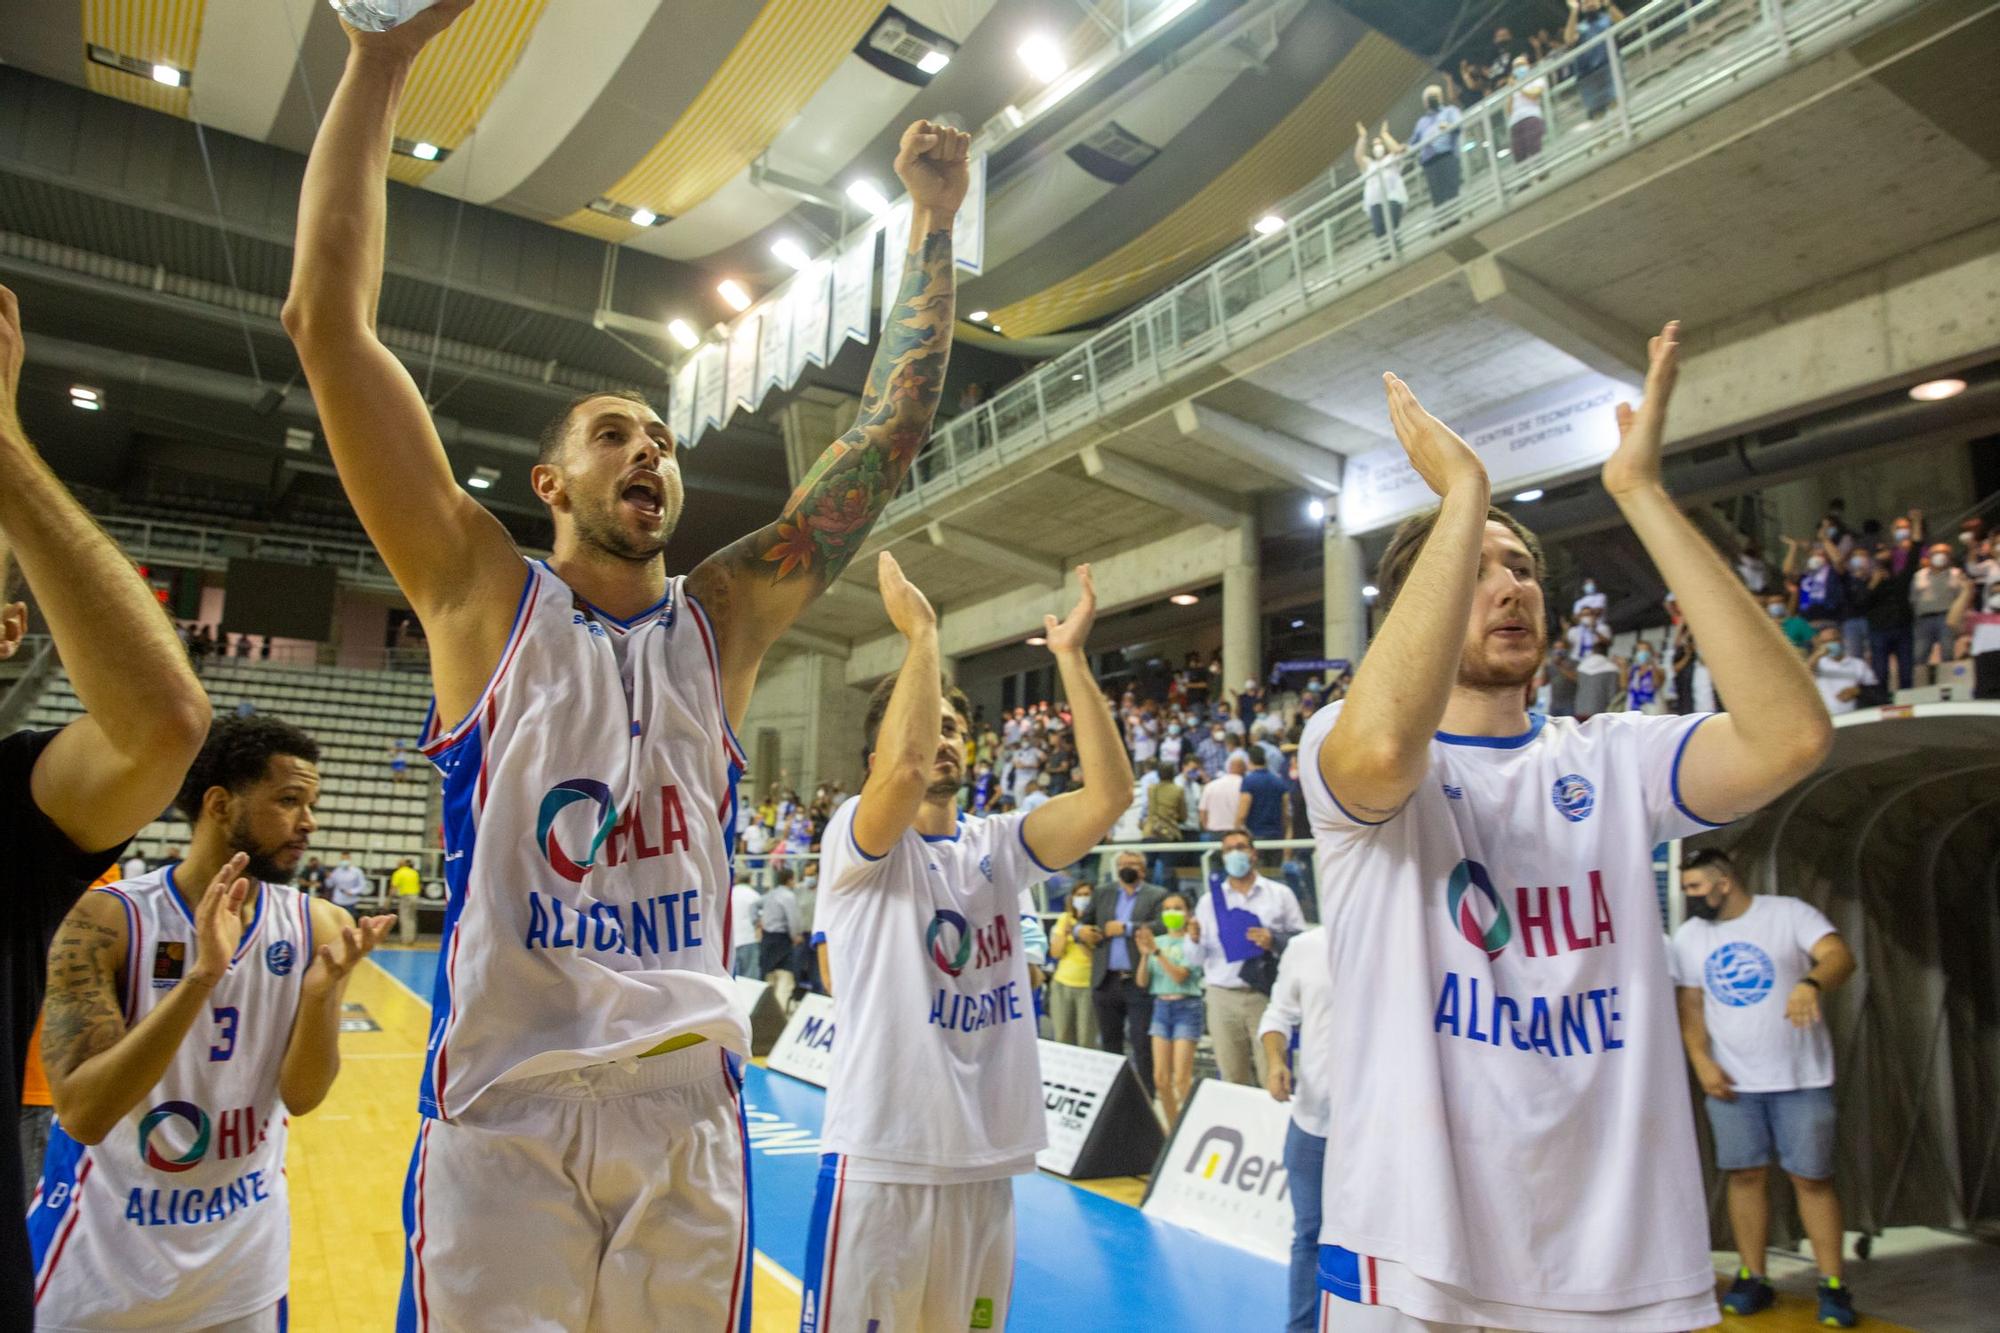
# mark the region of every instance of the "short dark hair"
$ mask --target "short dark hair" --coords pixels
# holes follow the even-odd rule
[[[790,867],[780,867],[774,873],[774,884],[778,887],[783,887],[789,885],[795,877],[794,872]]]
[[[217,786],[236,794],[263,780],[273,756],[286,755],[317,765],[321,751],[316,741],[302,729],[275,717],[255,715],[247,717],[225,717],[214,720],[207,738],[185,778],[175,803],[192,824],[199,819],[205,793]]]
[[[1434,528],[1442,509],[1433,509],[1404,521],[1397,529],[1384,552],[1377,569],[1378,603],[1384,615],[1390,610],[1421,550]],[[1522,541],[1533,559],[1535,580],[1539,583],[1545,578],[1546,568],[1543,552],[1538,538],[1513,515],[1497,507],[1488,506],[1487,521],[1500,523]]]
[[[1733,860],[1727,853],[1717,848],[1703,848],[1684,856],[1680,867],[1682,871],[1712,869],[1732,879],[1739,879]]]
[[[1230,838],[1240,836],[1251,844],[1253,850],[1256,845],[1256,838],[1247,828],[1237,827],[1229,830],[1224,833],[1219,841],[1226,841]]]
[[[864,722],[864,745],[866,753],[872,753],[896,683],[900,676],[900,669],[879,682],[873,690]],[[972,712],[968,697],[946,677],[941,674],[940,681],[944,700],[970,725]]]
[[[1246,747],[1246,756],[1251,767],[1268,767],[1268,760],[1262,748],[1261,743],[1253,743]]]
[[[585,393],[571,400],[560,412],[544,426],[538,438],[538,466],[554,463],[566,440],[572,419],[577,410],[587,403],[602,398],[613,398],[633,403],[650,411],[655,410],[647,398],[639,390],[611,389]]]

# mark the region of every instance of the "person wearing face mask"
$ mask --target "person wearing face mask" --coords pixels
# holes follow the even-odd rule
[[[1508,108],[1508,122],[1511,155],[1516,165],[1526,162],[1539,155],[1543,146],[1545,127],[1544,108],[1548,82],[1543,78],[1530,78],[1530,62],[1526,56],[1516,56],[1512,64]]]
[[[1762,601],[1768,616],[1777,624],[1789,643],[1803,655],[1810,647],[1814,638],[1814,630],[1810,622],[1792,610],[1788,595],[1773,592]]]
[[[1892,545],[1891,550],[1892,569],[1899,574],[1907,570],[1913,571],[1922,562],[1921,545],[1924,535],[1922,511],[1913,507],[1907,515],[1894,519],[1891,526]]]
[[[1627,711],[1658,715],[1666,711],[1662,697],[1662,688],[1665,677],[1664,667],[1647,641],[1641,639],[1636,643],[1626,670]]]
[[[1602,117],[1616,101],[1616,89],[1610,65],[1609,41],[1597,43],[1578,55],[1574,63],[1577,90],[1589,119],[1594,121]],[[1563,44],[1569,48],[1588,42],[1602,34],[1624,17],[1618,7],[1603,0],[1568,0],[1569,15],[1563,35]]]
[[[1201,965],[1206,989],[1207,1023],[1220,1075],[1229,1082],[1253,1086],[1262,1085],[1268,1073],[1258,1031],[1275,974],[1275,962],[1291,938],[1307,928],[1303,913],[1290,886],[1257,873],[1254,838],[1241,828],[1231,830],[1222,840],[1221,875],[1201,898],[1188,934],[1195,947],[1188,956]]]
[[[367,895],[369,886],[366,875],[354,863],[350,854],[343,854],[338,864],[327,874],[326,883],[335,906],[351,910]]]
[[[1974,669],[1974,698],[1979,699],[2000,699],[2000,578],[1981,586],[1968,579],[1948,615],[1948,627],[1954,633],[1970,633],[1970,651]]]
[[[1855,591],[1854,600],[1866,622],[1869,660],[1876,678],[1885,688],[1906,688],[1912,684],[1914,614],[1908,594],[1918,566],[1912,562],[1897,570],[1892,546],[1879,549],[1870,560],[1867,578]]]
[[[1159,1101],[1170,1133],[1184,1110],[1192,1086],[1195,1050],[1203,1031],[1202,972],[1193,955],[1195,948],[1187,933],[1189,918],[1187,898],[1178,892],[1170,892],[1161,900],[1159,930],[1141,926],[1135,939],[1140,956],[1139,979],[1154,999],[1149,1035]]]
[[[1807,661],[1829,715],[1836,716],[1856,710],[1861,689],[1879,683],[1867,661],[1848,655],[1838,629],[1827,627],[1819,630],[1814,651]]]
[[[1385,121],[1372,142],[1364,125],[1357,121],[1357,139],[1353,150],[1355,162],[1364,179],[1363,198],[1375,237],[1384,237],[1398,228],[1408,202],[1407,189],[1401,174],[1400,164],[1402,147],[1394,138]]]
[[[1797,579],[1797,610],[1816,630],[1824,625],[1837,624],[1841,616],[1842,584],[1837,565],[1844,555],[1823,528],[1808,545],[1786,536],[1785,576]],[[1800,563],[1801,554],[1804,558],[1803,568]]]
[[[1952,549],[1948,543],[1938,542],[1928,548],[1923,567],[1919,568],[1912,579],[1910,597],[1914,620],[1914,658],[1919,666],[1931,665],[1934,648],[1940,660],[1950,660],[1953,645],[1946,622],[1949,611],[1967,582],[1964,573],[1954,566]]]
[[[1839,627],[1847,655],[1858,659],[1868,657],[1870,644],[1870,626],[1866,605],[1867,595],[1874,574],[1875,558],[1866,548],[1856,546],[1846,558],[1842,575],[1842,617]]]
[[[1195,746],[1195,756],[1205,777],[1211,781],[1223,774],[1229,753],[1229,739],[1227,731],[1219,721],[1210,726]]]
[[[1112,884],[1094,890],[1087,912],[1073,934],[1092,949],[1091,990],[1101,1048],[1115,1054],[1128,1054],[1150,1098],[1153,1091],[1155,1074],[1149,1037],[1153,1003],[1151,994],[1137,976],[1139,957],[1134,941],[1138,928],[1156,924],[1165,889],[1145,882],[1145,860],[1138,852],[1128,851],[1117,854]]]
[[[1055,964],[1048,993],[1048,1005],[1053,1041],[1076,1046],[1096,1047],[1099,1041],[1095,1010],[1092,999],[1093,946],[1076,936],[1078,924],[1088,919],[1094,893],[1090,883],[1074,885],[1050,935],[1049,953]]]
[[[1573,601],[1572,616],[1580,620],[1585,618],[1586,612],[1593,613],[1600,622],[1606,614],[1608,606],[1608,596],[1600,588],[1594,578],[1586,576],[1582,581],[1580,595]]]
[[[1412,141],[1418,148],[1419,161],[1434,208],[1441,209],[1457,197],[1461,187],[1461,165],[1459,160],[1462,114],[1455,102],[1450,74],[1446,74],[1443,85],[1429,85],[1423,95],[1425,110],[1413,128]]]
[[[1695,852],[1683,861],[1681,880],[1688,917],[1675,932],[1669,952],[1683,1043],[1704,1095],[1718,1169],[1727,1177],[1728,1210],[1740,1257],[1737,1278],[1723,1300],[1724,1309],[1739,1316],[1757,1314],[1776,1301],[1765,1267],[1769,1216],[1768,1169],[1774,1160],[1789,1176],[1820,1273],[1819,1323],[1850,1328],[1857,1320],[1843,1277],[1841,1205],[1834,1186],[1836,1139],[1834,1048],[1822,1015],[1822,1000],[1852,977],[1856,961],[1827,916],[1801,899],[1747,891],[1727,854],[1712,848]]]

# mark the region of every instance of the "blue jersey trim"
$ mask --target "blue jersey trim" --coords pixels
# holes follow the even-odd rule
[[[801,1274],[805,1306],[821,1317],[814,1327],[824,1327],[823,1294],[827,1254],[830,1244],[837,1244],[837,1237],[830,1235],[833,1208],[839,1191],[841,1159],[839,1154],[827,1153],[822,1155],[810,1217],[805,1267]]]
[[[178,891],[176,871],[182,863],[177,862],[167,867],[164,878],[170,901],[176,906],[191,927],[196,925],[194,915]]]
[[[27,1218],[33,1273],[40,1274],[51,1246],[76,1199],[76,1178],[87,1148],[67,1134],[58,1117],[51,1125],[41,1173],[41,1184],[35,1203]],[[51,1203],[58,1191],[62,1194],[59,1202]]]
[[[1342,1300],[1355,1303],[1366,1303],[1360,1271],[1360,1256],[1342,1247],[1322,1244],[1318,1249],[1317,1284],[1320,1290]]]
[[[727,714],[726,699],[723,695],[719,654],[719,633],[712,618],[695,595],[683,587],[683,595],[688,603],[708,626],[710,634],[715,636],[716,657],[715,661],[720,718],[727,741],[733,752],[747,770],[747,752],[743,748]]]
[[[268,900],[271,895],[269,886],[260,882],[258,886],[257,899],[252,918],[241,937],[231,960],[232,965],[241,959],[252,946]]]
[[[423,748],[428,755],[431,747],[449,743],[447,738],[455,739],[478,715],[509,664],[517,640],[523,630],[522,619],[537,579],[533,567],[524,561],[525,578],[507,638],[504,642],[502,652],[491,674],[466,715],[448,729],[437,728]],[[436,702],[434,695],[427,718],[427,728],[435,725]]]
[[[484,761],[484,733],[475,725],[434,757],[443,775],[443,818],[446,852],[444,865],[447,899],[433,989],[431,1026],[420,1084],[419,1112],[428,1117],[445,1118],[435,1087],[435,1066],[452,1013],[450,965],[455,934],[465,903],[476,852],[477,825],[474,802]]]
[[[1501,737],[1463,735],[1439,730],[1433,734],[1437,741],[1448,744],[1483,748],[1504,749],[1518,749],[1532,742],[1540,733],[1547,720],[1545,715],[1530,712],[1528,730],[1515,736]]]
[[[865,861],[872,863],[880,862],[887,856],[888,852],[878,855],[873,855],[866,852],[860,845],[854,833],[852,819],[848,824],[849,841],[853,851]]]
[[[1692,737],[1701,725],[1713,718],[1715,714],[1706,714],[1697,718],[1683,733],[1676,748],[1670,772],[1670,794],[1675,808],[1685,817],[1706,828],[1714,829],[1726,827],[1726,822],[1721,823],[1710,821],[1694,813],[1682,800],[1680,785],[1680,773],[1685,750]]]
[[[1024,816],[1017,826],[1017,835],[1025,853],[1034,864],[1048,874],[1055,874],[1059,872],[1057,867],[1049,866],[1039,858],[1026,838],[1026,826],[1027,820]]]
[[[922,840],[928,842],[957,842],[963,831],[965,820],[964,812],[958,812],[957,821],[952,832],[945,835],[938,835],[918,834]]]
[[[1395,818],[1395,812],[1381,820],[1369,820],[1361,817],[1348,810],[1332,790],[1318,761],[1318,756],[1316,751],[1310,767],[1327,797],[1347,820],[1354,824],[1367,827],[1377,827]],[[1325,744],[1326,738],[1322,738],[1321,747]]]

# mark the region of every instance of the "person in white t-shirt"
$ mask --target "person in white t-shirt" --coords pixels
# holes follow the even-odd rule
[[[1289,1268],[1289,1315],[1286,1333],[1314,1333],[1318,1303],[1317,1278],[1318,1240],[1322,1223],[1321,1197],[1326,1141],[1329,1132],[1327,1070],[1314,1061],[1324,1051],[1332,1015],[1332,996],[1323,926],[1313,926],[1296,937],[1285,952],[1258,1032],[1266,1063],[1265,1087],[1276,1101],[1290,1103],[1290,1120],[1283,1157],[1294,1216],[1294,1229]],[[1296,1036],[1296,1058],[1287,1058]]]
[[[1029,885],[1089,852],[1125,810],[1134,778],[1118,728],[1084,656],[1096,600],[1088,565],[1077,568],[1082,597],[1066,621],[1045,617],[1045,636],[1072,707],[1082,783],[1029,813],[980,818],[961,815],[955,797],[964,779],[970,710],[963,693],[942,685],[935,612],[886,551],[877,566],[885,609],[909,644],[900,670],[876,689],[864,723],[870,766],[861,792],[834,813],[824,834],[819,918],[835,977],[835,1044],[822,1140],[825,1148],[809,1234],[801,1333],[920,1333],[924,1330],[1007,1327],[1015,1244],[1012,1176],[1035,1171],[1035,1154],[1047,1144],[1031,968],[1021,914],[1034,910]]]
[[[1220,1075],[1227,1082],[1251,1086],[1263,1084],[1268,1070],[1258,1035],[1268,996],[1254,985],[1247,968],[1255,958],[1269,966],[1271,956],[1282,956],[1290,940],[1307,927],[1294,891],[1284,882],[1257,874],[1255,842],[1245,829],[1233,828],[1222,837],[1222,878],[1200,899],[1189,926],[1190,960],[1203,968],[1207,1025]],[[1220,924],[1225,913],[1237,923],[1234,930],[1223,930]]]
[[[1718,1168],[1727,1175],[1729,1213],[1740,1256],[1738,1275],[1722,1304],[1730,1314],[1755,1315],[1776,1301],[1765,1267],[1770,1205],[1768,1168],[1774,1160],[1788,1173],[1821,1275],[1820,1322],[1850,1328],[1857,1319],[1843,1279],[1841,1206],[1835,1187],[1836,1120],[1833,1046],[1821,1012],[1822,999],[1852,977],[1856,962],[1830,920],[1814,906],[1795,898],[1748,892],[1726,853],[1706,848],[1684,859],[1681,876],[1688,916],[1672,938],[1672,962],[1684,1046],[1705,1095]]]
[[[1572,616],[1582,621],[1588,612],[1600,623],[1607,612],[1608,597],[1598,586],[1594,578],[1586,577],[1582,582],[1580,595],[1573,601]]]
[[[1657,843],[1744,816],[1785,791],[1821,761],[1832,729],[1804,666],[1660,482],[1664,414],[1677,368],[1679,325],[1670,323],[1652,343],[1643,405],[1616,408],[1620,443],[1602,468],[1603,482],[1698,633],[1731,714],[1682,717],[1610,713],[1583,722],[1528,714],[1525,694],[1544,653],[1547,616],[1539,543],[1515,518],[1493,507],[1483,462],[1393,375],[1384,378],[1397,439],[1442,507],[1405,523],[1390,541],[1374,581],[1386,616],[1343,701],[1315,714],[1300,743],[1333,991],[1331,1027],[1316,1064],[1332,1071],[1319,1272],[1325,1328],[1366,1332],[1476,1328],[1673,1333],[1718,1322],[1706,1210],[1650,861]]]
[[[758,965],[761,948],[761,940],[758,925],[761,894],[747,882],[740,882],[733,886],[731,897],[733,953],[732,969],[735,976],[756,978],[760,973]]]
[[[1856,711],[1861,688],[1878,683],[1872,668],[1866,660],[1847,654],[1838,626],[1826,626],[1819,631],[1808,664],[1828,713],[1835,716]]]

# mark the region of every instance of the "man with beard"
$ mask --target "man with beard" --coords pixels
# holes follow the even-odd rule
[[[50,1330],[177,1328],[277,1333],[286,1327],[290,1229],[284,1161],[288,1119],[318,1107],[337,1075],[340,1002],[352,970],[386,934],[394,917],[355,918],[291,885],[315,826],[318,747],[304,732],[272,718],[218,720],[187,776],[177,802],[194,827],[187,860],[83,895],[59,929],[50,956],[42,1051],[56,1111],[41,1181],[29,1214],[38,1324]]]
[[[347,497],[427,630],[440,727],[425,748],[444,775],[447,907],[405,1210],[407,1249],[400,1327],[716,1327],[746,1323],[750,1270],[748,1179],[737,1072],[750,1038],[729,977],[733,804],[745,761],[735,736],[767,649],[853,559],[927,438],[941,391],[953,322],[952,222],[968,186],[968,135],[923,121],[905,130],[894,166],[912,205],[911,251],[851,428],[812,465],[776,520],[670,579],[663,553],[683,508],[678,443],[653,407],[626,393],[587,394],[547,426],[530,482],[556,528],[551,558],[526,563],[497,519],[460,487],[420,391],[374,328],[385,248],[385,177],[398,108],[422,48],[469,5],[445,0],[385,33],[350,32],[347,64],[307,165],[286,326],[300,354]]]
[[[1318,713],[1301,741],[1335,998],[1318,1067],[1335,1069],[1325,1170],[1320,1274],[1323,1328],[1369,1332],[1447,1329],[1679,1331],[1718,1323],[1702,1185],[1658,914],[1651,851],[1659,843],[1754,812],[1814,769],[1831,743],[1832,727],[1811,680],[1772,624],[1660,482],[1661,439],[1678,359],[1679,326],[1670,323],[1652,343],[1643,404],[1616,409],[1620,443],[1601,471],[1605,486],[1673,591],[1733,711],[1685,717],[1606,713],[1586,722],[1528,714],[1524,699],[1545,647],[1544,567],[1536,538],[1491,502],[1482,460],[1392,375],[1385,377],[1391,420],[1414,468],[1443,503],[1394,535],[1377,576],[1387,614],[1344,702]]]
[[[971,721],[965,695],[942,682],[935,612],[886,551],[877,567],[885,607],[909,645],[901,669],[877,688],[864,723],[870,766],[861,793],[837,810],[825,837],[819,918],[834,966],[836,1042],[806,1266],[801,1333],[895,1333],[1007,1327],[1015,1244],[1012,1177],[1035,1171],[1035,1155],[1046,1143],[1031,970],[1043,960],[1022,922],[1034,920],[1030,885],[1078,859],[1101,840],[1129,804],[1133,775],[1114,719],[1084,655],[1096,603],[1089,566],[1078,567],[1082,598],[1066,620],[1045,616],[1045,635],[1075,715],[1083,784],[1025,814],[968,819],[956,808]]]

